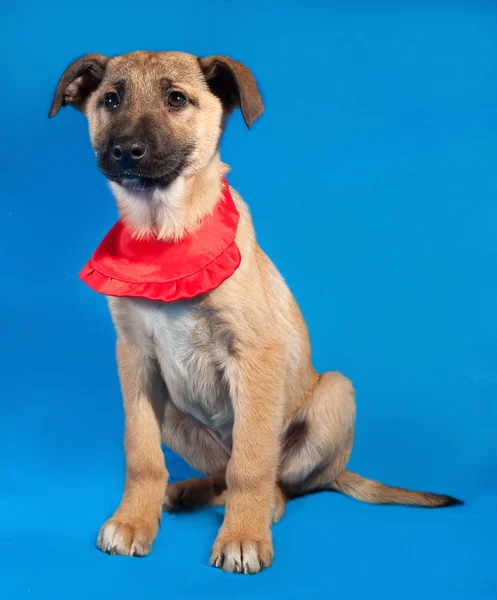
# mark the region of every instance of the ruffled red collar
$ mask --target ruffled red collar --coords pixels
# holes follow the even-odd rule
[[[151,300],[169,302],[191,298],[208,292],[216,288],[234,273],[240,264],[241,258],[235,239],[239,218],[239,214],[231,195],[227,181],[223,180],[221,198],[211,214],[205,217],[195,230],[177,242],[161,241],[154,238],[136,239],[132,237],[130,231],[121,220],[114,225],[97,248],[78,276],[91,288],[107,296],[124,296],[145,298]]]

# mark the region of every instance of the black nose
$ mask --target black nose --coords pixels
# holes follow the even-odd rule
[[[132,168],[138,165],[146,153],[147,148],[145,144],[137,139],[132,141],[118,143],[112,146],[111,153],[115,161],[123,168]]]

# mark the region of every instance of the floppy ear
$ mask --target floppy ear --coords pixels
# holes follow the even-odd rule
[[[261,116],[264,110],[263,102],[255,79],[250,70],[241,63],[235,60],[222,56],[216,55],[200,59],[199,62],[211,91],[215,95],[220,99],[227,113],[231,113],[235,108],[240,107],[246,125],[250,128],[255,121]]]
[[[99,54],[92,53],[85,56],[77,60],[70,65],[63,74],[59,81],[49,113],[49,117],[54,117],[61,107],[71,105],[82,112],[84,111],[86,101],[90,95],[98,86],[102,80],[104,75],[107,63],[109,59]]]

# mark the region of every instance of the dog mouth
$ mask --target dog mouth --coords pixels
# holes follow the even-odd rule
[[[107,179],[127,189],[137,191],[144,191],[152,188],[167,187],[172,180],[172,177],[163,176],[159,177],[155,177],[129,172],[124,172],[126,173],[114,174],[104,173]]]
[[[171,185],[176,178],[182,174],[189,162],[189,157],[193,149],[190,144],[160,152],[150,148],[143,161],[139,158],[114,156],[107,146],[105,150],[97,153],[98,167],[108,181],[115,183],[123,188],[137,192],[154,189],[164,189]]]

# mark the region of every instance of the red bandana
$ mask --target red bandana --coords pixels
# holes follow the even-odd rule
[[[118,221],[105,237],[78,276],[92,289],[107,296],[122,296],[146,298],[151,300],[168,302],[191,298],[208,292],[216,288],[234,273],[240,264],[241,258],[235,239],[239,219],[239,215],[231,195],[227,181],[223,180],[221,197],[212,214],[204,218],[195,230],[177,242],[161,241],[151,237],[142,240],[134,239],[122,221]]]

